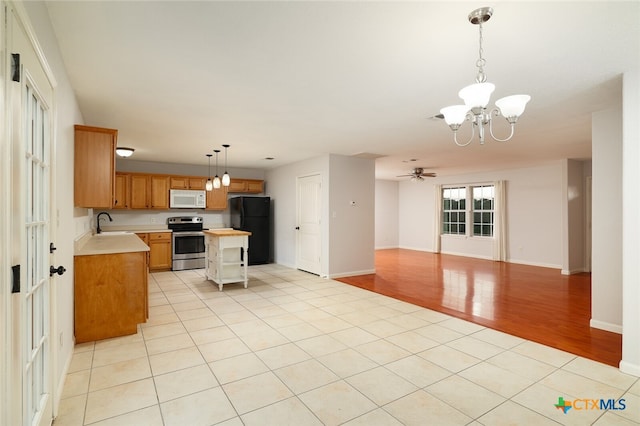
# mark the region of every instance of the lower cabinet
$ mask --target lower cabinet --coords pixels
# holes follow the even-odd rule
[[[137,324],[146,322],[148,314],[148,275],[147,252],[137,252],[79,256],[74,257],[74,314],[76,343],[87,342],[137,333]]]
[[[150,233],[136,233],[136,235],[144,241],[150,248],[149,257],[149,271],[158,271],[171,270],[172,266],[172,245],[171,232],[152,232]]]

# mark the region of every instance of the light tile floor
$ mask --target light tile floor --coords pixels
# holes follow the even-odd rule
[[[352,286],[277,265],[251,266],[249,289],[239,284],[227,285],[221,293],[214,284],[204,279],[202,270],[155,273],[149,277],[150,320],[135,335],[76,345],[55,425],[175,425],[186,426],[209,425],[505,425],[510,424],[625,425],[640,424],[640,381],[611,367]],[[554,406],[562,396],[565,401],[615,399],[618,410],[592,409],[591,403],[580,401],[565,414]]]

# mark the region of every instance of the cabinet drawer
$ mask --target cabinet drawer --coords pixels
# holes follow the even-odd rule
[[[156,233],[149,233],[149,241],[171,241],[171,233],[169,232],[160,232]]]

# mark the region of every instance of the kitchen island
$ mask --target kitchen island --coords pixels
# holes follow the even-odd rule
[[[148,257],[149,247],[133,233],[107,233],[87,236],[76,242],[74,257],[74,315],[76,344],[137,333],[138,324],[146,322],[148,315]]]
[[[249,232],[230,229],[204,230],[205,238],[205,271],[207,279],[214,281],[218,285],[221,292],[224,284],[239,282],[243,282],[244,288],[248,288],[248,237],[252,234]]]

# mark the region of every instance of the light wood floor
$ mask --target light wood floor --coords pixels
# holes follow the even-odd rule
[[[591,275],[587,273],[565,276],[556,269],[529,266],[464,257],[400,249],[376,250],[375,264],[376,274],[340,278],[339,281],[422,306],[520,337],[617,367],[621,359],[622,335],[591,328],[589,324],[591,314]]]

